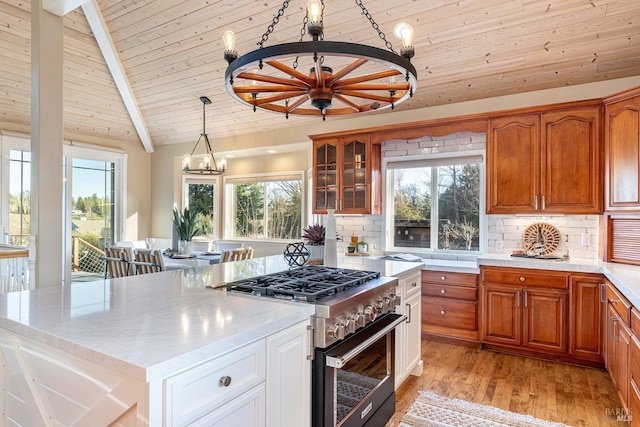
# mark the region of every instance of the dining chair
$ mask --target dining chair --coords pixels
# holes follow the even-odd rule
[[[162,250],[158,249],[145,249],[139,248],[134,251],[134,261],[131,263],[135,266],[136,274],[143,274],[160,272],[166,270],[162,254]]]
[[[133,248],[126,246],[110,246],[105,248],[105,254],[102,258],[105,262],[105,278],[114,278],[127,276],[133,274],[131,263],[133,260]]]
[[[222,263],[226,262],[230,262],[249,259],[253,259],[254,249],[250,247],[241,248],[226,250],[222,252],[221,258],[220,262]]]

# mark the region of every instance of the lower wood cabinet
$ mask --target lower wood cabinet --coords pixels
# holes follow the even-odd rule
[[[606,310],[606,291],[604,278],[599,275],[586,275],[572,274],[570,280],[569,337],[569,354],[578,359],[596,362],[599,366],[603,363],[604,343],[603,321]]]
[[[602,324],[606,309],[603,276],[595,274],[575,274],[559,271],[482,266],[481,270],[480,317],[480,338],[483,346],[515,353],[597,367],[604,367],[604,332]]]
[[[478,303],[477,274],[431,271],[424,270],[422,274],[422,335],[426,338],[444,341],[454,341],[458,343],[478,345],[479,341],[478,326]]]
[[[485,285],[483,289],[483,343],[492,343],[500,345],[515,346],[546,353],[566,353],[567,292],[559,290],[515,287],[500,285]]]

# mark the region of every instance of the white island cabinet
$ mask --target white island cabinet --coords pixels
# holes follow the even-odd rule
[[[232,294],[219,290],[206,289],[193,281],[194,271],[176,271],[72,285],[64,288],[51,288],[0,295],[0,427],[79,426],[254,426],[258,427],[309,426],[311,407],[310,317],[314,310],[312,305]],[[207,276],[204,266],[197,276]]]
[[[410,374],[418,376],[422,374],[423,367],[423,363],[421,359],[421,272],[420,269],[398,276],[398,293],[400,296],[400,304],[397,308],[398,313],[403,314],[407,316],[407,320],[396,328],[395,343],[396,354],[395,363],[395,388],[397,389],[406,379]]]

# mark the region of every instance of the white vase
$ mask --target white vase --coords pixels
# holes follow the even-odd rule
[[[324,261],[324,265],[330,267],[337,267],[337,250],[336,229],[336,225],[334,213],[334,209],[327,209],[327,215],[325,229],[325,240]]]

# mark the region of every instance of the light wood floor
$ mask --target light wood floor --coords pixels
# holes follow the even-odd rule
[[[595,427],[600,426],[625,426],[623,422],[616,422],[614,413],[621,405],[606,371],[551,362],[423,340],[422,345],[422,356],[425,371],[421,377],[410,376],[396,392],[396,413],[386,427],[395,427],[421,390],[429,391],[446,396],[495,407],[573,426]]]

